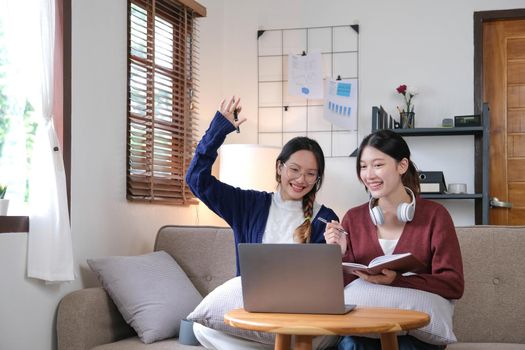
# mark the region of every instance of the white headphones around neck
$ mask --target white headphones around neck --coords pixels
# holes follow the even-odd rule
[[[405,188],[411,197],[411,203],[400,203],[397,208],[397,217],[400,222],[407,222],[412,221],[415,211],[416,200],[413,192],[410,188],[406,187]],[[384,215],[380,207],[375,205],[376,199],[372,197],[369,202],[369,210],[371,219],[375,226],[384,224]]]

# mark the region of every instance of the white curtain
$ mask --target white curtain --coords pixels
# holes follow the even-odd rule
[[[74,279],[72,244],[67,200],[66,183],[62,154],[52,119],[53,93],[53,67],[55,24],[55,0],[34,0],[36,6],[40,9],[39,14],[41,42],[40,52],[41,82],[42,117],[39,123],[36,135],[29,183],[30,193],[29,198],[30,220],[30,226],[28,242],[28,277],[35,278],[51,282],[70,281]]]

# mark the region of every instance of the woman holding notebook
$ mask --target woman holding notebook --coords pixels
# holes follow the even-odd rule
[[[359,278],[369,283],[416,289],[436,294],[447,299],[458,299],[463,295],[464,285],[462,261],[459,244],[451,217],[445,208],[439,204],[419,197],[419,178],[415,165],[410,159],[410,150],[403,138],[391,130],[381,130],[367,136],[361,143],[356,160],[356,169],[358,178],[372,197],[369,202],[349,210],[344,217],[341,224],[334,222],[327,225],[325,236],[327,243],[340,244],[344,262],[368,265],[371,260],[379,256],[400,253],[411,253],[427,267],[415,274],[402,274],[392,270],[384,269],[378,274],[370,274],[360,271],[354,271],[350,274],[345,274],[345,285]],[[379,340],[360,337],[346,336],[339,343],[339,350],[362,349],[380,349]],[[432,345],[410,336],[398,336],[400,349],[440,349],[445,347],[439,345]],[[348,235],[342,234],[341,230],[347,231]]]
[[[199,144],[187,172],[186,180],[193,193],[213,211],[227,222],[233,230],[236,249],[238,243],[324,243],[325,224],[314,218],[321,217],[331,220],[339,220],[333,210],[317,203],[315,199],[323,181],[325,164],[322,150],[316,141],[306,137],[296,137],[284,145],[275,163],[276,179],[276,191],[272,193],[237,188],[221,182],[210,173],[217,156],[217,150],[223,143],[228,134],[239,128],[246,118],[238,118],[238,114],[241,110],[240,100],[234,97],[227,102],[223,100],[208,129]],[[198,340],[208,349],[273,349],[273,346],[256,343],[233,337],[195,323],[194,328]],[[239,275],[238,256],[237,254],[237,275]]]

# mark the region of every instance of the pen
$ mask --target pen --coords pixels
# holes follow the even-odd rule
[[[233,112],[234,116],[234,121],[236,121],[237,123],[238,119],[238,110],[236,109],[235,108]],[[236,132],[239,133],[240,133],[240,128],[238,125],[236,128]]]
[[[317,219],[322,222],[326,224],[328,224],[328,221],[325,219],[321,217],[318,217]],[[340,228],[335,228],[339,231],[345,234],[346,235],[348,235],[348,233],[344,230]]]

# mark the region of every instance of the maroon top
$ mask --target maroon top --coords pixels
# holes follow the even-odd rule
[[[463,267],[460,247],[452,220],[447,210],[440,204],[417,197],[414,219],[406,223],[393,254],[410,252],[427,266],[426,271],[421,271],[418,275],[404,276],[398,274],[391,286],[412,288],[434,293],[448,299],[458,299],[463,295],[464,287]],[[368,201],[367,203],[349,210],[344,217],[342,223],[343,228],[349,233],[346,253],[343,257],[344,262],[353,262],[368,265],[373,258],[384,255],[377,236],[377,229],[370,218]],[[345,274],[345,285],[357,278],[355,275]]]

